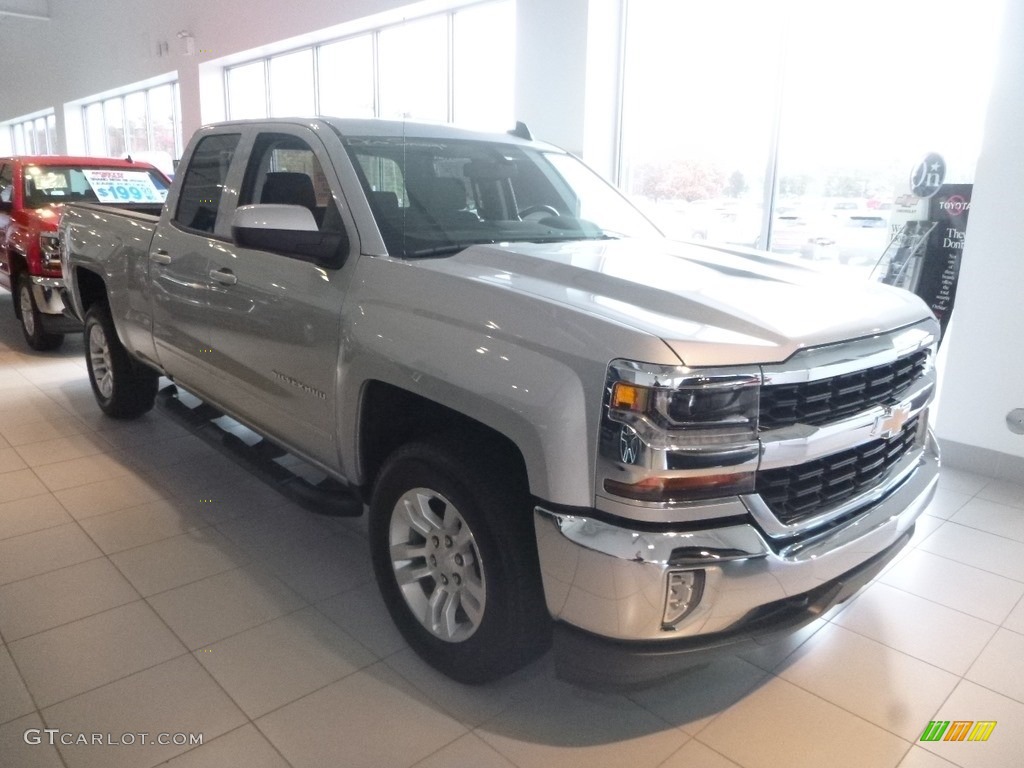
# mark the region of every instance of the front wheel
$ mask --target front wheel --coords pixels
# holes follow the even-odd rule
[[[542,591],[527,494],[502,481],[503,473],[489,469],[476,452],[440,442],[407,444],[388,459],[376,483],[370,509],[370,543],[377,582],[393,620],[411,647],[428,663],[455,680],[466,683],[482,683],[499,678],[525,665],[546,650],[551,626]]]
[[[57,348],[63,343],[64,335],[47,333],[43,330],[42,317],[35,300],[30,277],[26,274],[21,274],[17,282],[17,315],[21,323],[23,334],[29,346],[36,351],[49,351]]]
[[[155,401],[159,376],[155,371],[133,361],[117,335],[109,309],[105,302],[97,302],[90,307],[85,316],[84,332],[86,343],[86,361],[91,385],[100,408],[108,415],[115,418],[135,418],[152,409]]]

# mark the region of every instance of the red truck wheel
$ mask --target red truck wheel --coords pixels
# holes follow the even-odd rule
[[[86,344],[86,361],[90,380],[97,402],[104,413],[115,418],[134,418],[152,409],[155,399],[159,377],[156,372],[131,359],[117,335],[109,309],[105,302],[97,302],[90,307],[86,314],[84,332]]]
[[[42,318],[35,301],[30,277],[24,273],[19,276],[17,283],[17,290],[18,314],[26,341],[31,348],[38,351],[49,351],[57,348],[63,343],[64,335],[46,333],[43,329]]]

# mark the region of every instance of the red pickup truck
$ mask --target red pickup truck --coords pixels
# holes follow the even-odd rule
[[[14,310],[21,323],[27,343],[35,350],[51,350],[61,345],[65,333],[81,331],[81,323],[65,315],[60,293],[64,285],[56,230],[63,204],[69,202],[92,202],[139,211],[158,213],[166,196],[170,181],[154,166],[129,159],[59,156],[21,156],[0,158],[0,285],[15,295]]]

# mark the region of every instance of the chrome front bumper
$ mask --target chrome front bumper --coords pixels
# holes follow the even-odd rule
[[[699,649],[704,638],[707,646],[722,647],[723,639],[767,606],[813,592],[842,579],[885,551],[892,550],[879,567],[900,549],[893,546],[902,540],[933,497],[938,477],[938,449],[930,434],[913,472],[904,476],[885,496],[851,518],[819,532],[775,543],[758,528],[751,517],[734,517],[715,528],[707,520],[666,530],[649,526],[624,527],[597,518],[535,507],[535,526],[546,601],[554,619],[596,637],[622,643],[664,644],[665,652],[684,639],[685,651]],[[663,625],[668,572],[698,569],[706,572],[702,601],[680,624],[667,630]]]
[[[63,278],[32,276],[31,280],[33,293],[37,307],[41,313],[48,315],[64,315],[64,305],[62,297],[65,286]]]
[[[66,288],[65,281],[61,278],[32,276],[31,280],[34,299],[39,312],[43,330],[48,333],[57,334],[64,334],[82,332],[82,322],[68,310],[65,300]]]

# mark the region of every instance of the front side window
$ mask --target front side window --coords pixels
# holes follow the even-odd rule
[[[179,195],[175,221],[183,227],[201,232],[213,233],[216,223],[216,216],[233,156],[240,138],[240,134],[216,134],[203,138],[196,146],[186,171]]]
[[[348,137],[346,148],[356,167],[389,252],[398,257],[414,257],[453,253],[475,243],[522,242],[547,242],[659,235],[654,226],[615,190],[571,155],[495,142],[406,138]]]
[[[257,138],[246,172],[239,201],[240,205],[268,203],[298,205],[308,208],[322,230],[325,220],[336,231],[340,222],[327,179],[321,164],[312,148],[300,138],[287,134],[265,133]]]

